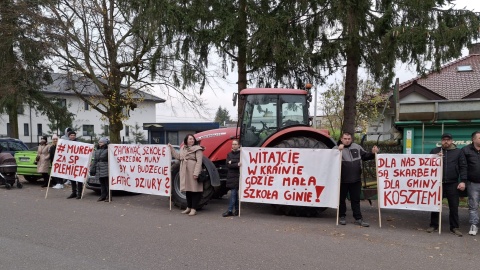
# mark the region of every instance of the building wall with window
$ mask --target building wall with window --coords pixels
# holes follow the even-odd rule
[[[77,137],[87,140],[95,140],[95,137],[108,136],[108,120],[93,108],[85,106],[85,102],[78,97],[73,95],[65,95],[61,96],[55,95],[56,98],[64,101],[70,112],[74,114],[73,128],[77,133]],[[45,135],[49,136],[49,142],[53,134],[63,135],[66,126],[59,130],[50,130],[48,124],[55,119],[50,119],[24,104],[23,113],[18,116],[19,134],[19,139],[31,146],[38,144],[41,136]],[[124,128],[120,134],[123,141],[127,143],[133,141],[132,131],[134,131],[136,123],[139,127],[138,131],[143,133],[146,139],[148,136],[148,131],[143,129],[143,123],[150,123],[156,121],[156,101],[142,101],[134,111],[130,111],[130,115],[129,119],[124,121]],[[9,136],[8,127],[10,126],[9,122],[8,115],[4,114],[0,116],[0,135]],[[53,95],[45,94],[48,96],[54,97]]]

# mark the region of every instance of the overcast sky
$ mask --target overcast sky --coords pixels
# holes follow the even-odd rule
[[[201,97],[206,101],[208,111],[203,114],[204,118],[194,111],[182,104],[181,97],[173,98],[168,98],[158,89],[154,90],[154,94],[162,98],[167,99],[166,103],[157,105],[156,120],[161,123],[164,122],[213,122],[214,116],[219,106],[228,109],[233,120],[237,120],[237,107],[233,107],[232,98],[233,93],[237,92],[237,87],[236,83],[237,73],[231,73],[225,80],[219,80],[212,85],[212,89],[206,89]],[[396,75],[402,83],[417,76],[415,71],[415,67],[406,65],[398,64],[396,68]],[[458,0],[454,2],[457,8],[461,8],[465,7],[474,11],[480,12],[480,0]],[[327,85],[314,86],[317,91],[317,100],[321,97],[318,95],[326,89]],[[341,78],[341,71],[340,73],[330,76],[327,80],[327,84],[334,82],[336,78]],[[313,104],[312,102],[310,110],[311,115],[314,115]],[[461,54],[468,55],[468,49],[464,49]],[[321,109],[317,107],[317,115],[321,114]],[[359,75],[363,78],[367,77],[363,74]]]

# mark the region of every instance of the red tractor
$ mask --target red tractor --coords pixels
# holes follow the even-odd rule
[[[238,128],[223,128],[202,132],[195,135],[196,139],[201,141],[201,145],[205,147],[203,162],[203,170],[207,171],[211,181],[204,182],[204,191],[200,206],[206,205],[212,197],[221,197],[229,191],[225,188],[226,170],[227,172],[225,161],[227,154],[231,149],[232,139],[239,138],[242,147],[265,147],[288,148],[333,148],[336,144],[329,135],[328,131],[315,129],[310,126],[310,119],[308,113],[309,104],[312,96],[308,90],[287,89],[256,88],[241,90],[240,97],[245,103],[244,109],[239,119]],[[287,215],[314,216],[322,212],[325,208],[304,207],[284,205],[273,205],[280,211]],[[176,205],[182,208],[186,206],[186,196],[180,192],[178,166],[172,166],[172,172],[173,184],[172,199]],[[236,102],[236,94],[233,101]]]

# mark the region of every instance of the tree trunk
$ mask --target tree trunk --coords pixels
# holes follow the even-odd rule
[[[354,52],[357,50],[352,50],[351,52],[347,52],[347,59],[346,72],[345,83],[344,106],[344,121],[342,127],[342,132],[348,132],[353,135],[355,131],[356,107],[358,87],[358,76],[359,60],[359,56]]]
[[[238,59],[237,63],[238,73],[238,83],[237,81],[238,89],[238,94],[240,94],[243,89],[247,88],[247,67],[246,63],[247,55],[247,23],[246,4],[246,0],[239,0],[239,25],[238,32],[240,37],[240,41],[238,45]],[[239,98],[238,101],[238,120],[240,121],[244,107],[245,101]]]
[[[17,100],[16,96],[12,99],[13,103],[10,107],[9,110],[8,117],[9,115],[10,132],[9,136],[13,138],[15,138],[19,139],[19,135],[18,118],[18,106],[16,106]]]

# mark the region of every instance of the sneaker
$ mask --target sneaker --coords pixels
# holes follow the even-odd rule
[[[56,189],[62,189],[63,187],[63,185],[59,184],[57,184],[51,188]]]
[[[454,228],[450,230],[452,234],[453,234],[459,237],[462,237],[463,235],[458,228]]]
[[[71,185],[71,181],[69,180],[68,180],[63,184],[67,185]]]
[[[359,219],[355,220],[354,224],[357,225],[361,226],[362,227],[369,227],[369,224],[363,221],[363,219]]]
[[[234,215],[233,212],[227,210],[226,212],[222,213],[222,217],[234,216],[232,215]]]
[[[477,226],[472,224],[470,228],[469,235],[473,235],[474,236],[476,235],[478,231],[478,227]]]
[[[341,225],[346,225],[346,219],[343,215],[341,218],[340,216],[339,223]]]
[[[426,228],[426,232],[430,233],[434,233],[433,232],[438,230],[439,229],[433,226],[430,226],[427,230]]]

